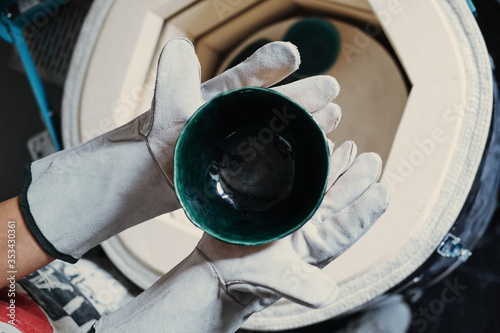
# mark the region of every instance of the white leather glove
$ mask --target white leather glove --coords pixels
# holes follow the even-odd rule
[[[282,297],[313,308],[325,306],[335,299],[337,291],[336,284],[321,269],[340,255],[359,239],[384,212],[388,204],[388,191],[384,185],[375,183],[379,178],[381,167],[381,159],[375,153],[363,154],[355,159],[356,147],[353,142],[346,142],[331,155],[329,183],[333,185],[328,191],[318,211],[306,225],[289,236],[262,246],[241,246],[224,243],[205,234],[192,254],[147,290],[125,306],[99,320],[95,327],[95,332],[136,332],[142,330],[158,332],[235,332],[250,315],[267,307]]]
[[[186,121],[204,102],[223,91],[251,85],[266,87],[280,81],[298,68],[300,61],[298,51],[292,44],[279,42],[266,45],[241,64],[200,86],[200,72],[199,63],[191,43],[184,39],[174,39],[166,44],[160,56],[155,93],[151,110],[121,127],[71,149],[62,151],[27,165],[25,187],[21,195],[21,209],[30,230],[47,253],[53,257],[75,263],[86,251],[112,236],[143,221],[179,208],[172,184],[173,174],[173,152],[176,141]],[[338,92],[338,85],[332,77],[323,76],[308,79],[276,89],[303,105],[314,114],[326,130],[333,128],[340,118],[340,109],[331,102]]]

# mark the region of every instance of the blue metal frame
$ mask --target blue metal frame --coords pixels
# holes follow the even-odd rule
[[[61,150],[61,144],[59,141],[53,121],[53,112],[50,107],[43,85],[28,47],[23,35],[23,30],[28,23],[33,23],[34,15],[42,4],[32,9],[18,17],[11,19],[3,10],[7,6],[0,7],[0,23],[0,37],[9,43],[14,45],[17,49],[29,80],[32,90],[34,94],[40,110],[42,118],[50,134],[56,150]],[[68,2],[59,0],[58,1],[50,0],[45,3],[50,3],[52,9],[56,9],[63,3]],[[11,1],[11,4],[17,1]]]
[[[466,0],[467,3],[471,11],[476,18],[477,16],[477,11],[475,5],[474,5],[472,0]]]

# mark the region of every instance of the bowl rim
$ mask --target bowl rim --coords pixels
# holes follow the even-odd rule
[[[327,186],[330,169],[330,153],[326,135],[317,121],[307,109],[289,97],[274,90],[267,88],[249,86],[225,91],[220,93],[215,96],[198,108],[185,124],[176,142],[174,150],[174,170],[173,185],[176,196],[186,216],[195,226],[211,236],[219,240],[230,244],[239,245],[263,245],[285,237],[296,231],[309,221],[316,212],[323,200]],[[190,213],[186,203],[183,197],[178,190],[179,177],[177,171],[180,167],[178,163],[180,152],[180,144],[187,135],[188,129],[193,126],[202,115],[202,111],[209,105],[217,100],[236,93],[245,92],[243,91],[262,92],[272,95],[278,96],[295,105],[311,122],[312,129],[316,130],[320,133],[325,150],[326,156],[326,174],[321,193],[310,211],[302,220],[293,227],[272,237],[268,237],[262,240],[235,240],[229,237],[219,235],[200,225]]]

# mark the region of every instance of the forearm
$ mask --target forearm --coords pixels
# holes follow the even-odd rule
[[[226,292],[226,286],[219,278],[214,268],[196,252],[192,254],[143,293],[123,307],[112,313],[102,318],[96,326],[96,333],[129,332],[151,331],[158,332],[215,332],[219,333],[234,332],[238,329],[258,305],[254,296],[249,305],[243,305]]]
[[[0,288],[7,286],[10,281],[6,279],[14,276],[17,281],[26,276],[54,260],[54,259],[43,250],[33,236],[27,227],[19,206],[19,197],[16,197],[0,203],[0,265],[1,269],[0,274]]]

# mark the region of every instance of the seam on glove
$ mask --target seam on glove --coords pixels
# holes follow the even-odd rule
[[[225,284],[229,287],[232,287],[240,285],[246,286],[250,286],[256,288],[262,289],[268,291],[269,291],[270,296],[260,296],[260,298],[264,297],[265,298],[274,297],[277,295],[280,297],[284,297],[285,295],[277,290],[271,287],[249,281],[243,280],[233,280]]]
[[[265,290],[270,291],[269,296],[256,296],[256,298],[263,299],[270,298],[274,299],[279,298],[285,298],[295,303],[308,307],[314,307],[313,303],[306,302],[301,299],[294,297],[289,293],[284,293],[276,289],[269,286],[265,286],[261,284],[257,284],[252,282],[242,280],[240,281],[231,281],[231,286],[240,284],[247,285]]]
[[[27,226],[33,236],[37,242],[44,250],[48,254],[53,257],[73,264],[79,260],[78,259],[66,254],[62,253],[56,249],[53,245],[42,233],[38,227],[34,218],[30,210],[29,203],[27,197],[27,192],[30,185],[32,181],[31,168],[31,163],[28,163],[25,167],[25,183],[20,195],[20,208]]]
[[[259,297],[257,296],[256,296],[246,304],[243,303],[238,300],[235,296],[230,293],[228,289],[228,285],[222,277],[213,263],[197,246],[195,250],[210,266],[216,275],[226,294],[227,295],[234,301],[243,307],[245,307]]]
[[[353,141],[349,140],[345,142],[350,142],[351,146],[349,154],[349,159],[345,162],[344,166],[341,171],[337,176],[335,180],[329,187],[326,191],[325,193],[327,193],[338,181],[345,173],[349,168],[353,164],[356,157],[357,148],[356,147],[356,152],[354,152],[355,146]],[[333,153],[329,156],[332,156],[334,152],[331,152]]]
[[[163,176],[167,182],[168,188],[174,190],[174,186],[168,178],[162,168],[159,162],[156,158],[150,146],[149,141],[149,135],[153,127],[154,115],[153,109],[151,109],[146,112],[133,119],[126,123],[116,128],[112,131],[104,134],[104,139],[111,143],[115,143],[124,140],[112,140],[109,136],[111,132],[118,131],[123,128],[133,126],[132,123],[138,122],[137,126],[137,130],[138,138],[145,142],[145,143],[150,155],[155,162],[158,167],[160,172]],[[130,136],[126,139],[130,141]],[[96,139],[95,137],[92,141]],[[146,125],[143,123],[147,123]],[[143,129],[146,128],[146,130]]]
[[[148,150],[151,157],[155,162],[155,163],[159,169],[160,172],[166,181],[168,185],[168,187],[175,191],[174,185],[173,184],[166,174],[157,158],[155,156],[150,146],[149,141],[147,137],[143,135],[144,136],[146,145]]]

